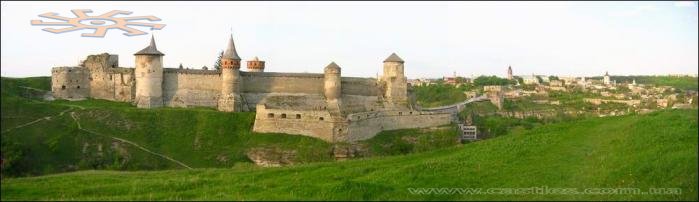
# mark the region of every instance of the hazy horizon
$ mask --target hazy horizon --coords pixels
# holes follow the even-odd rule
[[[511,65],[516,75],[601,76],[606,70],[611,75],[637,75],[698,74],[698,39],[697,1],[686,2],[2,2],[2,33],[1,76],[8,77],[49,76],[53,66],[74,66],[88,55],[106,52],[119,55],[119,64],[123,67],[133,67],[135,52],[147,46],[151,34],[129,37],[123,35],[121,30],[109,30],[104,38],[81,37],[80,33],[91,33],[91,29],[55,34],[40,30],[51,26],[31,26],[30,20],[56,21],[37,16],[47,12],[55,12],[62,16],[72,18],[71,9],[93,9],[93,16],[116,10],[132,11],[132,14],[117,17],[153,15],[163,20],[154,23],[167,24],[162,30],[151,30],[145,27],[132,27],[155,35],[157,46],[164,54],[164,67],[177,67],[181,63],[186,67],[198,69],[204,66],[212,68],[220,50],[224,49],[232,30],[239,55],[246,61],[256,56],[267,63],[266,72],[303,72],[320,73],[325,66],[334,60],[341,68],[343,76],[374,77],[382,72],[382,61],[394,52],[405,60],[406,75],[410,78],[438,78],[456,73],[460,76],[494,75],[504,77],[507,67]]]

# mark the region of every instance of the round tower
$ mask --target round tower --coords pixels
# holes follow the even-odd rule
[[[240,96],[241,81],[240,74],[240,63],[241,59],[238,55],[235,47],[232,35],[229,40],[228,46],[221,60],[221,75],[222,81],[221,94],[218,101],[218,111],[224,111],[229,112],[240,111],[240,103],[241,99]]]
[[[407,104],[407,79],[404,75],[404,61],[398,56],[393,52],[388,58],[384,60],[383,70],[383,74],[381,80],[386,86],[385,94],[384,97],[390,102],[397,104]]]
[[[136,92],[136,97],[135,102],[138,108],[154,108],[163,106],[162,91],[163,71],[162,58],[164,54],[157,50],[153,36],[149,46],[134,54],[136,66],[135,68]]]
[[[265,65],[265,61],[260,61],[257,56],[253,60],[247,61],[247,68],[249,72],[264,72]]]
[[[324,95],[328,101],[333,101],[337,100],[341,98],[341,68],[335,63],[333,62],[324,68]]]

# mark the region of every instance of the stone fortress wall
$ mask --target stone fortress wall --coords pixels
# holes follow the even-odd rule
[[[90,88],[90,84],[88,78],[90,73],[87,69],[80,67],[53,67],[52,70],[52,92],[55,98],[56,97],[62,98],[70,100],[80,100],[89,97]]]
[[[163,92],[163,105],[171,107],[192,107],[196,106],[211,107],[216,107],[218,96],[220,92],[221,84],[220,72],[213,70],[187,70],[183,69],[165,68],[163,75],[163,80],[162,84]]]
[[[239,71],[240,61],[231,38],[220,70],[199,70],[162,67],[163,54],[157,50],[153,38],[150,45],[136,54],[136,68],[118,67],[118,56],[107,54],[91,55],[78,67],[57,67],[52,69],[52,90],[56,98],[71,99],[82,99],[87,97],[132,103],[140,108],[171,107],[211,107],[223,111],[237,112],[256,111],[256,117],[253,132],[283,133],[310,136],[330,142],[351,142],[370,138],[384,130],[430,127],[453,123],[453,114],[445,113],[426,112],[413,109],[413,104],[409,98],[408,86],[404,73],[403,61],[395,53],[384,61],[383,69],[384,75],[378,78],[341,77],[341,68],[333,62],[325,68],[324,73],[294,73],[264,72],[264,62],[255,58],[249,65],[248,71]]]

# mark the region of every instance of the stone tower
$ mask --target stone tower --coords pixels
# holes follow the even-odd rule
[[[341,69],[336,63],[332,62],[324,68],[324,94],[328,102],[337,101],[341,98]]]
[[[512,80],[513,78],[513,72],[511,66],[508,66],[507,74],[507,78],[508,80]]]
[[[221,73],[222,83],[221,94],[218,101],[218,111],[234,112],[241,111],[241,100],[240,91],[241,87],[240,68],[240,63],[241,59],[238,55],[235,47],[232,35],[231,34],[226,51],[225,51],[221,60]]]
[[[265,65],[265,61],[260,61],[257,56],[253,60],[247,61],[247,68],[249,72],[264,72]]]
[[[157,50],[153,36],[149,46],[135,53],[135,61],[136,65],[135,69],[136,91],[136,98],[134,101],[138,108],[154,108],[163,106],[162,92],[163,72],[162,57],[163,59],[164,54]]]
[[[383,74],[381,78],[381,82],[385,85],[385,92],[384,96],[388,102],[394,105],[401,106],[407,106],[407,79],[404,75],[404,61],[398,56],[393,52],[388,58],[384,60],[383,70]]]
[[[608,72],[605,72],[605,74],[603,78],[603,82],[606,86],[607,85],[611,84],[610,76],[609,76]]]

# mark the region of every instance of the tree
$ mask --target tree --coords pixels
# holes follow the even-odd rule
[[[221,66],[221,62],[223,55],[224,51],[222,50],[221,50],[218,57],[216,62],[214,66],[214,67],[216,70],[220,70]]]
[[[517,81],[514,83],[519,82],[519,84],[524,84],[524,81],[522,77],[518,76],[514,76],[513,78],[514,78],[513,80]]]
[[[511,83],[511,81],[506,79],[495,77],[497,76],[479,76],[478,78],[474,79],[473,83],[477,86],[496,85],[506,85]]]
[[[539,76],[535,76],[535,77],[538,81],[538,83],[543,83],[543,79]]]
[[[558,80],[560,79],[556,76],[549,76],[549,80],[551,81]]]
[[[456,77],[455,79],[456,83],[467,83],[467,79],[463,77]]]

